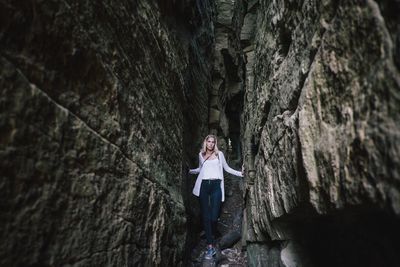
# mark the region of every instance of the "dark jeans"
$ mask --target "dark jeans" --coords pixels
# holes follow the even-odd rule
[[[215,234],[217,225],[217,218],[218,220],[221,205],[222,197],[221,187],[220,186],[221,182],[220,178],[215,180],[203,180],[201,185],[200,194],[199,199],[200,197],[200,203],[203,225],[205,232],[206,236],[207,244],[213,244],[213,235]]]

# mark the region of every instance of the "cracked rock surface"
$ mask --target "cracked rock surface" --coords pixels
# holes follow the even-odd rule
[[[0,246],[0,266],[178,266],[183,264],[186,240],[185,181],[182,182],[185,154],[195,154],[186,143],[204,134],[208,96],[206,91],[210,81],[207,65],[210,61],[206,53],[212,43],[210,14],[212,9],[206,0],[195,6],[192,1],[176,1],[174,6],[148,1],[32,1],[28,2],[1,0],[0,5],[1,14],[0,37],[0,88],[0,173],[1,209],[0,236],[3,241]],[[177,31],[175,25],[185,25]]]
[[[257,22],[255,28],[255,58],[252,69],[247,71],[255,82],[246,87],[244,110],[245,126],[245,143],[249,145],[248,156],[253,174],[247,185],[247,223],[248,259],[251,265],[263,262],[279,266],[375,266],[379,259],[394,267],[399,262],[394,253],[398,246],[399,231],[392,227],[399,221],[400,211],[400,144],[399,109],[400,105],[399,24],[399,17],[394,15],[400,8],[398,1],[262,1],[258,2]],[[388,253],[380,251],[380,240],[387,240]],[[326,229],[331,229],[348,237],[341,240]],[[372,246],[351,246],[351,244],[368,243]],[[317,242],[311,235],[321,235],[321,240]],[[372,218],[380,215],[382,224]],[[367,237],[372,228],[375,235]],[[365,228],[361,231],[362,220]],[[353,235],[357,232],[360,238]]]

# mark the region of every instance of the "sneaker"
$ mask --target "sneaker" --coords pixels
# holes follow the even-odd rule
[[[205,259],[209,260],[213,258],[213,257],[216,253],[216,251],[214,247],[211,247],[207,249],[207,251],[205,255]]]

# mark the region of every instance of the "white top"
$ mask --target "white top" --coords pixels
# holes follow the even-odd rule
[[[242,173],[233,169],[229,167],[225,159],[224,155],[220,150],[218,153],[219,173],[219,177],[221,177],[221,183],[222,201],[226,200],[225,199],[224,188],[224,183],[223,170],[227,171],[227,172],[236,176],[243,177]],[[199,174],[196,180],[195,185],[193,189],[193,194],[197,196],[201,195],[200,194],[201,183],[203,178],[204,172],[200,170],[204,168],[203,167],[202,165],[204,161],[205,160],[201,154],[200,152],[199,154],[199,167],[195,169],[190,169],[189,172],[191,174]]]
[[[219,159],[217,158],[214,159],[205,161],[202,167],[200,172],[203,172],[202,176],[201,174],[203,180],[206,179],[221,179],[222,181],[222,177],[220,177],[219,164]]]

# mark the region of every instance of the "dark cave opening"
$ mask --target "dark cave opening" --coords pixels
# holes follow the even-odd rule
[[[399,242],[400,238],[400,220],[394,215],[381,210],[372,211],[365,208],[354,208],[345,210],[333,215],[327,215],[315,217],[304,221],[291,222],[289,227],[294,228],[293,241],[297,244],[299,255],[297,255],[306,266],[347,267],[375,267],[379,266],[392,267],[398,266],[400,259],[400,246]]]

